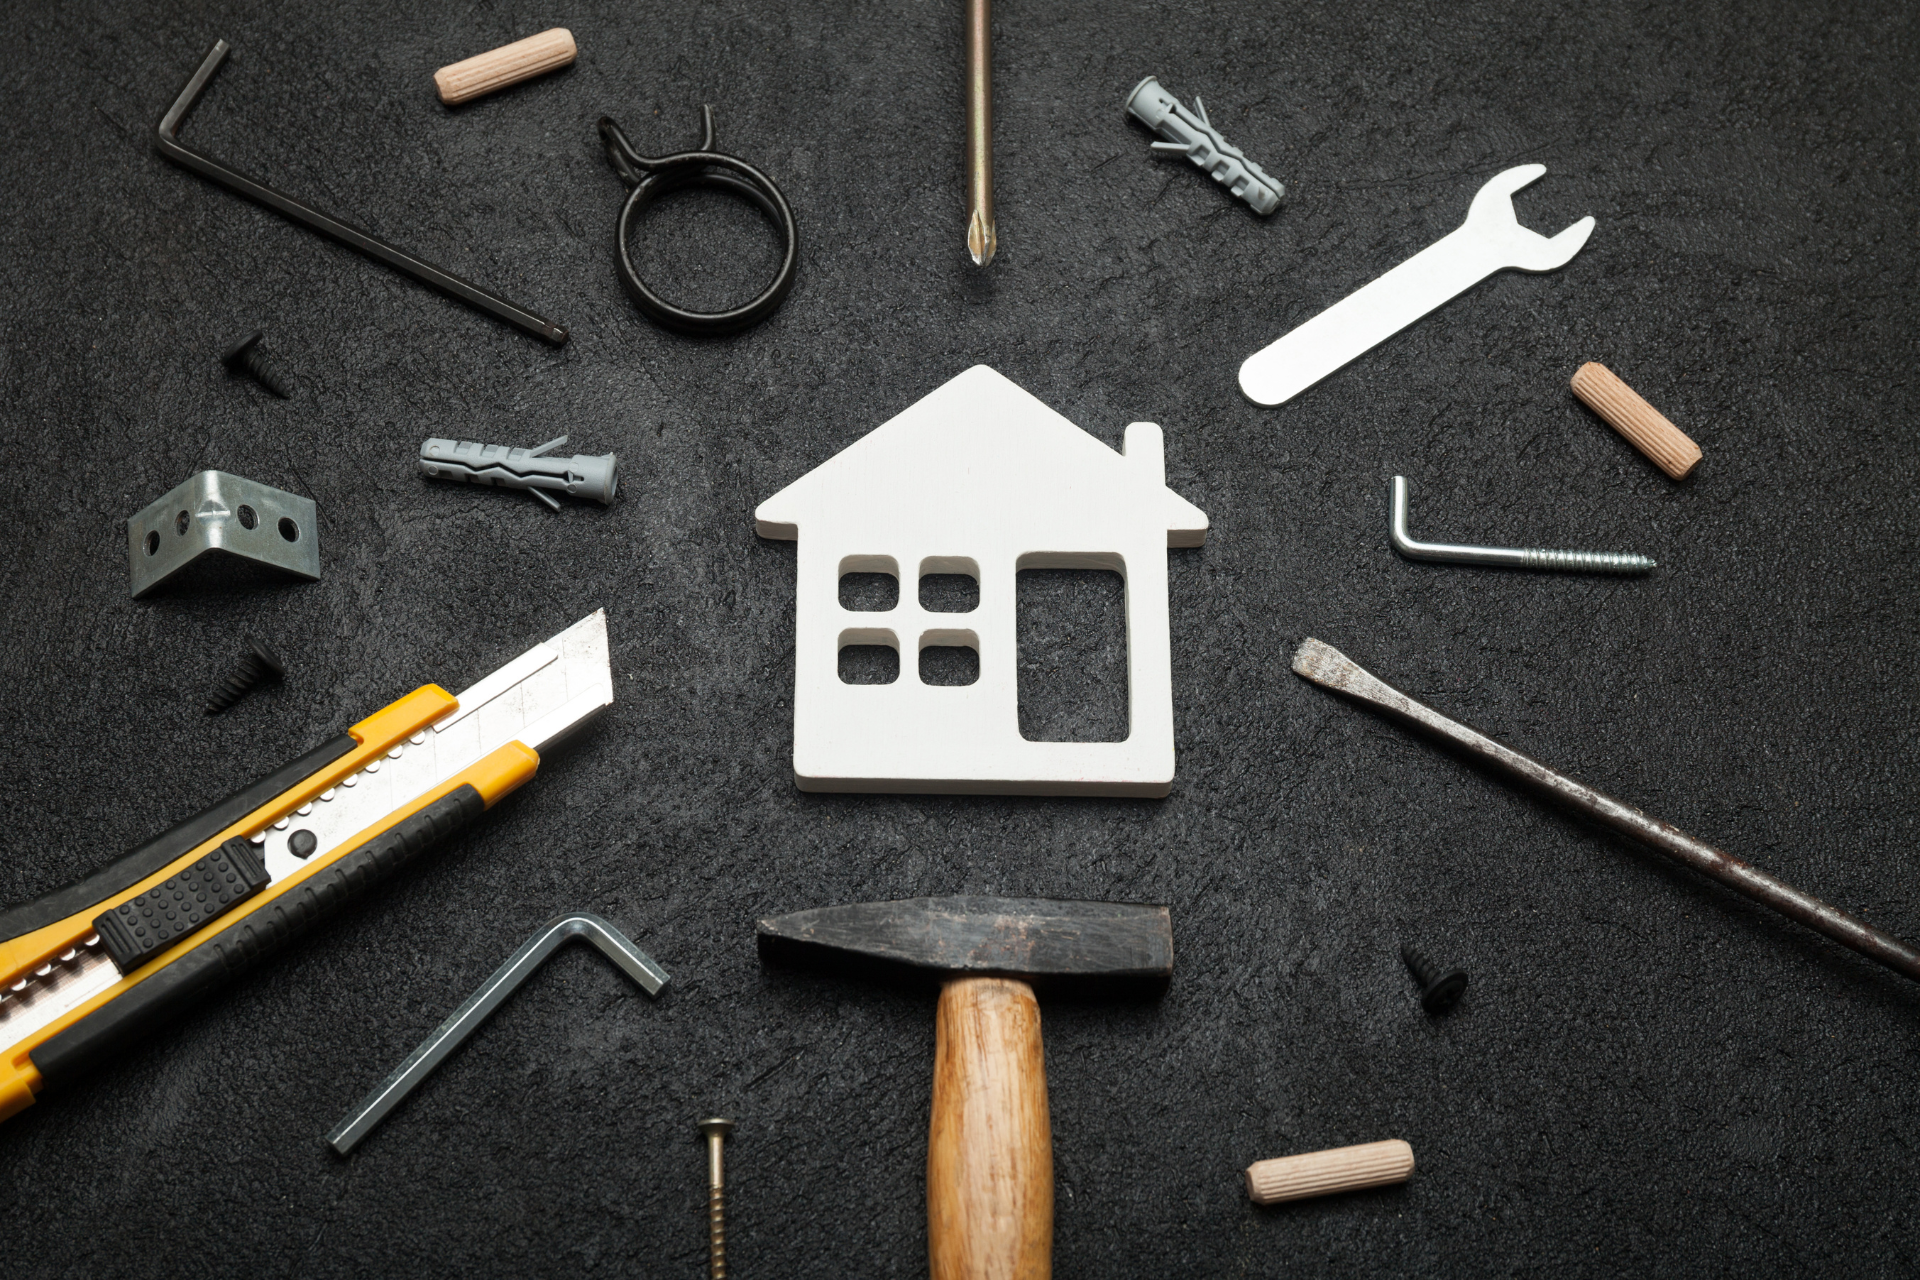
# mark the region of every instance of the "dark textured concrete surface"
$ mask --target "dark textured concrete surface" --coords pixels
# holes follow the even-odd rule
[[[1536,801],[1287,673],[1290,648],[1315,634],[1431,703],[1907,937],[1919,937],[1915,444],[1920,82],[1915,10],[1908,4],[1000,4],[995,25],[1000,261],[983,273],[962,261],[961,4],[916,4],[24,4],[0,11],[0,726],[8,739],[0,899],[42,893],[427,680],[457,688],[597,606],[609,610],[618,701],[599,728],[453,846],[150,1044],[0,1126],[4,1276],[701,1275],[704,1252],[699,1116],[734,1115],[732,1249],[739,1277],[920,1276],[932,998],[759,968],[755,915],[839,901],[967,890],[1169,902],[1178,972],[1158,1004],[1049,1009],[1059,1276],[1913,1274],[1920,989]],[[800,795],[789,778],[794,549],[753,536],[753,505],[973,362],[989,363],[1110,444],[1136,418],[1165,425],[1170,483],[1212,516],[1207,547],[1170,555],[1179,777],[1164,802]],[[618,187],[593,132],[605,112],[649,152],[688,145],[712,102],[721,142],[778,179],[802,226],[799,283],[771,323],[719,342],[668,336],[635,314],[610,268]],[[1245,404],[1233,376],[1242,357],[1457,225],[1486,176],[1534,160],[1551,172],[1517,202],[1536,230],[1596,216],[1591,245],[1559,274],[1499,276],[1278,411]],[[207,466],[292,489],[320,504],[322,582],[127,599],[124,518]],[[562,955],[347,1161],[320,1135],[542,920],[571,909],[620,922],[675,978],[654,1004],[584,949]],[[182,136],[570,326],[553,351],[159,159],[149,130],[216,35],[235,49]],[[608,511],[423,482],[411,459],[429,434],[530,443],[561,433],[623,461],[624,496]],[[767,231],[722,196],[684,195],[645,232],[665,285],[695,304],[746,296],[772,261]],[[1421,536],[1651,553],[1662,567],[1646,581],[1515,575],[1400,562],[1386,546],[1386,485],[1407,474]],[[1282,212],[1260,221],[1121,117],[1125,91],[1151,71],[1289,186]],[[1420,1166],[1406,1187],[1267,1211],[1247,1205],[1238,1173],[1252,1159],[1391,1136],[1411,1140]],[[1589,358],[1607,363],[1701,442],[1696,477],[1671,483],[1571,397],[1566,378]],[[456,111],[433,98],[434,68],[558,22],[580,40],[574,68]],[[215,720],[199,704],[255,627],[277,637],[290,677]],[[1425,1019],[1394,952],[1407,939],[1474,974],[1453,1017]],[[290,403],[224,373],[215,354],[256,325],[298,384]]]

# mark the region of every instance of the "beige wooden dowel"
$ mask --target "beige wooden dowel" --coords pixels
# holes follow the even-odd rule
[[[554,28],[442,68],[433,75],[441,100],[448,105],[457,105],[572,63],[576,57],[576,46],[570,31],[564,28]]]
[[[1414,1169],[1414,1157],[1410,1145],[1401,1139],[1383,1141],[1256,1162],[1248,1167],[1245,1175],[1250,1198],[1257,1204],[1269,1204],[1404,1182]]]
[[[1685,478],[1702,460],[1702,451],[1689,437],[1603,365],[1592,361],[1578,368],[1570,382],[1575,394],[1673,479]]]

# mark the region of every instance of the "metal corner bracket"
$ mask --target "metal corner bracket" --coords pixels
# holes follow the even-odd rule
[[[216,551],[314,581],[320,577],[317,508],[313,500],[218,470],[205,470],[192,476],[127,520],[131,595],[138,600],[203,556]]]

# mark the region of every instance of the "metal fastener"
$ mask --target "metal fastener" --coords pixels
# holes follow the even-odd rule
[[[281,398],[290,398],[290,391],[284,375],[259,346],[263,335],[260,331],[253,331],[232,344],[222,353],[221,361],[231,372],[246,372],[273,394]]]
[[[610,117],[601,116],[597,126],[608,162],[629,192],[617,218],[614,253],[616,276],[636,307],[653,322],[680,332],[709,335],[731,333],[760,322],[778,309],[794,285],[799,239],[792,211],[780,189],[767,174],[738,157],[717,151],[711,105],[702,107],[702,138],[694,149],[656,157],[642,156]],[[690,186],[712,187],[747,199],[773,223],[783,242],[781,263],[772,280],[749,302],[720,311],[694,311],[670,302],[641,279],[631,246],[640,219],[665,194]]]
[[[1657,566],[1653,559],[1632,553],[1601,553],[1528,548],[1503,548],[1414,541],[1408,532],[1408,486],[1404,477],[1394,476],[1391,484],[1390,541],[1395,551],[1407,559],[1495,566],[1523,569],[1634,575],[1648,573]]]
[[[1442,972],[1423,954],[1408,944],[1401,947],[1401,957],[1421,990],[1422,1007],[1428,1014],[1439,1015],[1448,1012],[1459,1001],[1468,983],[1468,976],[1464,971],[1453,969]]]
[[[226,676],[221,686],[207,700],[204,711],[209,715],[223,712],[264,679],[284,677],[285,664],[264,639],[256,637],[251,640],[248,652],[244,654]]]
[[[131,596],[137,600],[167,583],[203,558],[239,560],[312,581],[321,576],[316,505],[312,499],[217,470],[206,470],[191,476],[128,519],[128,547]],[[198,570],[186,578],[200,578]]]
[[[733,1129],[733,1120],[715,1117],[700,1121],[699,1128],[708,1143],[709,1200],[708,1213],[711,1280],[724,1280],[727,1274],[725,1241],[723,1145],[725,1138]]]

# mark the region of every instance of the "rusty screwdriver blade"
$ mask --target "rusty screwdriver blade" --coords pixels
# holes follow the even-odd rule
[[[1424,729],[1620,833],[1669,856],[1760,903],[1909,978],[1920,982],[1920,952],[1861,920],[1760,871],[1741,860],[1691,838],[1672,825],[1603,794],[1438,713],[1377,679],[1336,649],[1310,637],[1297,650],[1291,663],[1295,673],[1320,685],[1348,695]]]
[[[967,179],[970,215],[967,232],[967,247],[974,265],[985,266],[992,261],[997,247],[992,187],[992,139],[990,0],[967,0],[966,35],[967,79]]]

